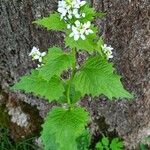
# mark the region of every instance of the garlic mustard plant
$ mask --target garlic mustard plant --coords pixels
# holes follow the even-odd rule
[[[98,36],[98,28],[93,24],[93,20],[97,17],[103,17],[105,13],[97,13],[89,4],[84,1],[76,0],[62,0],[58,2],[58,9],[47,17],[34,21],[33,23],[41,26],[47,29],[48,31],[53,30],[63,32],[65,36],[64,39],[66,48],[70,50],[66,52],[59,47],[49,47],[47,54],[45,52],[41,53],[38,48],[34,47],[29,55],[33,57],[33,60],[38,60],[42,65],[37,69],[32,69],[31,73],[22,77],[12,88],[14,90],[21,90],[27,93],[32,93],[40,97],[43,97],[50,102],[55,101],[63,105],[60,107],[54,107],[48,114],[43,125],[42,126],[41,139],[44,146],[44,150],[78,150],[79,146],[77,140],[87,129],[86,127],[89,121],[89,113],[83,108],[78,106],[78,102],[86,95],[94,97],[102,95],[111,100],[115,98],[117,99],[122,98],[132,98],[132,96],[129,92],[125,90],[120,80],[120,76],[116,74],[113,64],[108,59],[113,57],[112,52],[113,48],[106,45],[101,37]],[[85,51],[90,54],[89,56],[82,65],[78,65],[77,56],[78,51]],[[68,79],[63,78],[62,73],[71,69],[71,73]]]
[[[102,47],[102,51],[106,54],[107,59],[109,59],[113,58],[112,52],[113,48],[111,46],[107,46],[107,44],[105,44],[100,47]]]
[[[33,60],[37,60],[35,59],[39,60],[39,62],[43,61],[41,59],[41,54],[38,48],[34,47],[33,48],[30,53],[29,56],[32,56]]]
[[[43,58],[46,54],[46,52],[43,52],[41,53],[38,48],[34,46],[29,54],[29,56],[32,56],[32,60],[37,60],[40,62],[38,63],[42,63],[42,60]],[[41,67],[43,64],[38,64],[38,67]]]

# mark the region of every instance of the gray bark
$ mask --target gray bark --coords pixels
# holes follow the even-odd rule
[[[105,132],[109,134],[115,131],[115,135],[117,135],[124,139],[126,145],[126,149],[136,149],[139,141],[147,134],[147,130],[150,130],[150,88],[149,79],[150,75],[148,71],[149,64],[150,34],[150,1],[148,0],[93,0],[92,3],[96,10],[107,12],[107,17],[104,19],[97,19],[95,22],[100,28],[99,34],[103,33],[106,42],[114,47],[114,63],[117,70],[123,77],[123,82],[126,88],[134,93],[135,97],[133,101],[106,101],[105,99],[99,98],[90,101],[90,98],[86,98],[81,102],[88,109],[92,116],[91,131],[96,139],[103,131],[104,119],[105,117],[106,130]],[[44,117],[46,112],[48,111],[51,106],[43,100],[27,95],[19,93],[12,94],[9,90],[8,87],[17,81],[19,77],[28,72],[32,68],[36,66],[29,57],[28,55],[33,46],[39,46],[40,49],[44,51],[49,47],[55,45],[64,46],[63,37],[60,33],[52,32],[48,32],[45,30],[32,24],[32,21],[43,16],[47,16],[51,12],[56,9],[57,0],[32,0],[34,1],[26,0],[0,0],[0,87],[3,97],[5,97],[6,103],[14,103],[14,101],[24,101],[32,106],[35,105],[40,111],[41,116]],[[9,97],[6,98],[3,93]]]

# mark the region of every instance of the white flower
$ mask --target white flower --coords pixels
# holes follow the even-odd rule
[[[65,17],[67,13],[67,10],[64,8],[60,7],[59,9],[58,7],[58,12],[62,13],[61,14],[61,18],[62,20],[64,16]]]
[[[83,29],[85,30],[85,34],[88,35],[94,33],[93,30],[90,29],[91,23],[89,20],[88,22],[83,24]]]
[[[104,53],[106,54],[107,58],[108,59],[113,58],[112,52],[113,48],[111,46],[107,46],[107,44],[105,44],[101,46]]]
[[[73,14],[76,18],[80,18],[80,13],[79,15],[78,9],[73,9]]]
[[[72,33],[68,36],[70,37],[74,37],[75,42],[76,41],[80,38],[80,34],[78,30],[78,28],[73,25],[72,28]]]
[[[42,62],[42,58],[46,55],[46,52],[42,52],[42,53],[38,50],[40,49],[34,46],[31,51],[29,55],[30,57],[31,55],[33,60],[39,60],[37,61]]]
[[[71,25],[69,24],[67,24],[67,29],[71,29]]]
[[[86,1],[81,1],[80,4],[80,6],[84,6],[86,3]]]
[[[66,2],[63,0],[61,1],[59,1],[58,4],[58,10],[57,8],[58,12],[61,14],[61,18],[62,20],[64,16],[65,17],[67,13],[67,7],[66,9],[67,5]]]
[[[71,30],[72,28],[72,31],[69,36],[70,37],[74,37],[75,42],[76,41],[80,38],[83,40],[87,39],[86,38],[86,35],[92,34],[93,32],[94,31],[90,29],[91,24],[88,20],[88,22],[83,24],[81,23],[77,20],[76,22],[75,20],[75,25],[72,25]]]
[[[76,0],[62,0],[58,2],[58,9],[57,9],[58,11],[61,15],[61,19],[63,19],[64,17],[65,20],[72,19],[73,15],[76,19],[77,18],[85,17],[85,13],[80,14],[79,11],[80,8],[86,4],[86,1]]]
[[[34,46],[29,54],[29,56],[35,57],[35,59],[36,59],[40,58],[38,57],[40,54],[40,53],[38,48]]]
[[[88,23],[84,23],[83,27],[85,28],[89,28],[91,25],[90,21],[86,22]]]

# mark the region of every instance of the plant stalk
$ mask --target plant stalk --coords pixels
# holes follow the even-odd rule
[[[76,59],[76,48],[72,49],[72,55],[74,56],[75,62],[74,64],[73,62],[72,69],[72,73],[70,79],[68,83],[67,96],[67,102],[70,106],[71,105],[70,92],[71,88],[71,84],[75,75],[76,71],[76,62],[77,64]]]

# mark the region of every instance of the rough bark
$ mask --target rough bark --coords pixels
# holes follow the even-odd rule
[[[107,12],[107,16],[106,19],[97,19],[95,22],[100,28],[99,34],[103,34],[108,44],[115,48],[114,55],[114,60],[113,60],[118,71],[123,77],[123,82],[126,88],[134,93],[135,97],[134,101],[127,101],[123,100],[119,101],[107,101],[101,98],[98,98],[91,101],[91,98],[85,98],[82,103],[90,112],[92,116],[91,130],[95,138],[99,137],[100,133],[105,131],[108,134],[113,133],[118,135],[125,140],[126,149],[137,149],[138,142],[145,136],[150,128],[150,88],[149,79],[150,75],[148,69],[149,65],[150,35],[150,4],[149,0],[93,0],[92,3],[97,10]],[[40,17],[48,15],[52,11],[56,9],[57,0],[32,0],[34,1],[26,0],[0,0],[0,85],[2,93],[3,97],[8,96],[9,101],[5,98],[1,98],[0,100],[5,99],[8,104],[23,101],[30,104],[31,106],[35,105],[40,110],[40,114],[43,118],[51,106],[45,101],[32,96],[19,93],[13,94],[8,90],[8,87],[18,80],[20,76],[21,76],[28,72],[31,68],[35,67],[35,65],[28,56],[30,51],[33,46],[38,46],[42,51],[53,45],[58,45],[63,46],[63,36],[59,33],[49,32],[32,24],[32,21]],[[7,105],[7,108],[11,105]]]

